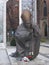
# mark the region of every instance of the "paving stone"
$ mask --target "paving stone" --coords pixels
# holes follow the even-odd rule
[[[0,49],[0,65],[10,65],[10,63],[8,57],[8,56],[5,49]]]
[[[33,60],[28,62],[20,61],[15,58],[9,56],[10,60],[11,61],[12,65],[49,65],[49,58],[45,57],[39,54],[39,55]],[[9,55],[11,54],[12,52],[15,52],[15,47],[9,47],[9,48],[7,47],[7,50]],[[40,51],[42,53],[42,52],[46,52],[47,50],[45,50],[46,48],[43,47],[43,48],[41,46]],[[49,51],[49,48],[48,48]],[[43,50],[44,49],[44,50]],[[49,55],[49,54],[48,55]]]

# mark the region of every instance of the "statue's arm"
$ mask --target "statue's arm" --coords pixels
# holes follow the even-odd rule
[[[34,33],[36,36],[41,36],[41,31],[38,25],[34,25],[33,27]]]

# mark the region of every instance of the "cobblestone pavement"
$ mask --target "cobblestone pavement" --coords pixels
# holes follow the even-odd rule
[[[14,47],[7,47],[7,51],[6,49],[0,49],[0,65],[49,65],[49,44],[42,43],[40,47],[39,55],[33,60],[28,62],[20,61],[16,60],[16,58],[13,58],[9,56],[11,53],[15,52],[16,48]]]
[[[0,65],[10,65],[10,62],[8,58],[7,51],[4,49],[0,49]]]
[[[11,61],[12,65],[49,65],[49,44],[42,43],[40,47],[39,55],[33,60],[29,62],[19,61],[16,60],[16,58],[13,58],[9,56]],[[9,55],[16,50],[15,49],[14,47],[9,47],[8,50],[7,50]]]

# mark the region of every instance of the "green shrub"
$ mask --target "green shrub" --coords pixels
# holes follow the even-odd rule
[[[46,42],[46,39],[45,38],[41,38],[41,42]]]
[[[16,42],[15,38],[12,38],[12,39],[10,43],[11,46],[16,46]]]

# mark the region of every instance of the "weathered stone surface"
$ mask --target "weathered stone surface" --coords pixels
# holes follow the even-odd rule
[[[49,44],[48,45],[49,41],[46,42],[48,43],[41,43],[40,49],[39,53],[40,52],[39,54],[34,60],[27,62],[17,60],[17,58],[14,58],[9,56],[9,57],[11,61],[12,64],[15,65],[49,65],[49,50],[48,52],[49,48]],[[15,49],[17,48],[13,47],[7,47],[7,50],[9,55],[13,52],[15,52]],[[48,47],[44,47],[47,46],[48,46]],[[41,54],[40,55],[40,53],[41,53]]]
[[[5,49],[0,49],[0,65],[10,65],[10,63],[8,57],[8,56]]]
[[[6,14],[7,12],[6,17],[7,17],[6,20],[6,26],[7,30],[14,29],[14,31],[17,27],[19,23],[19,0],[9,0],[7,3],[6,9],[7,7],[6,11],[7,10]]]

